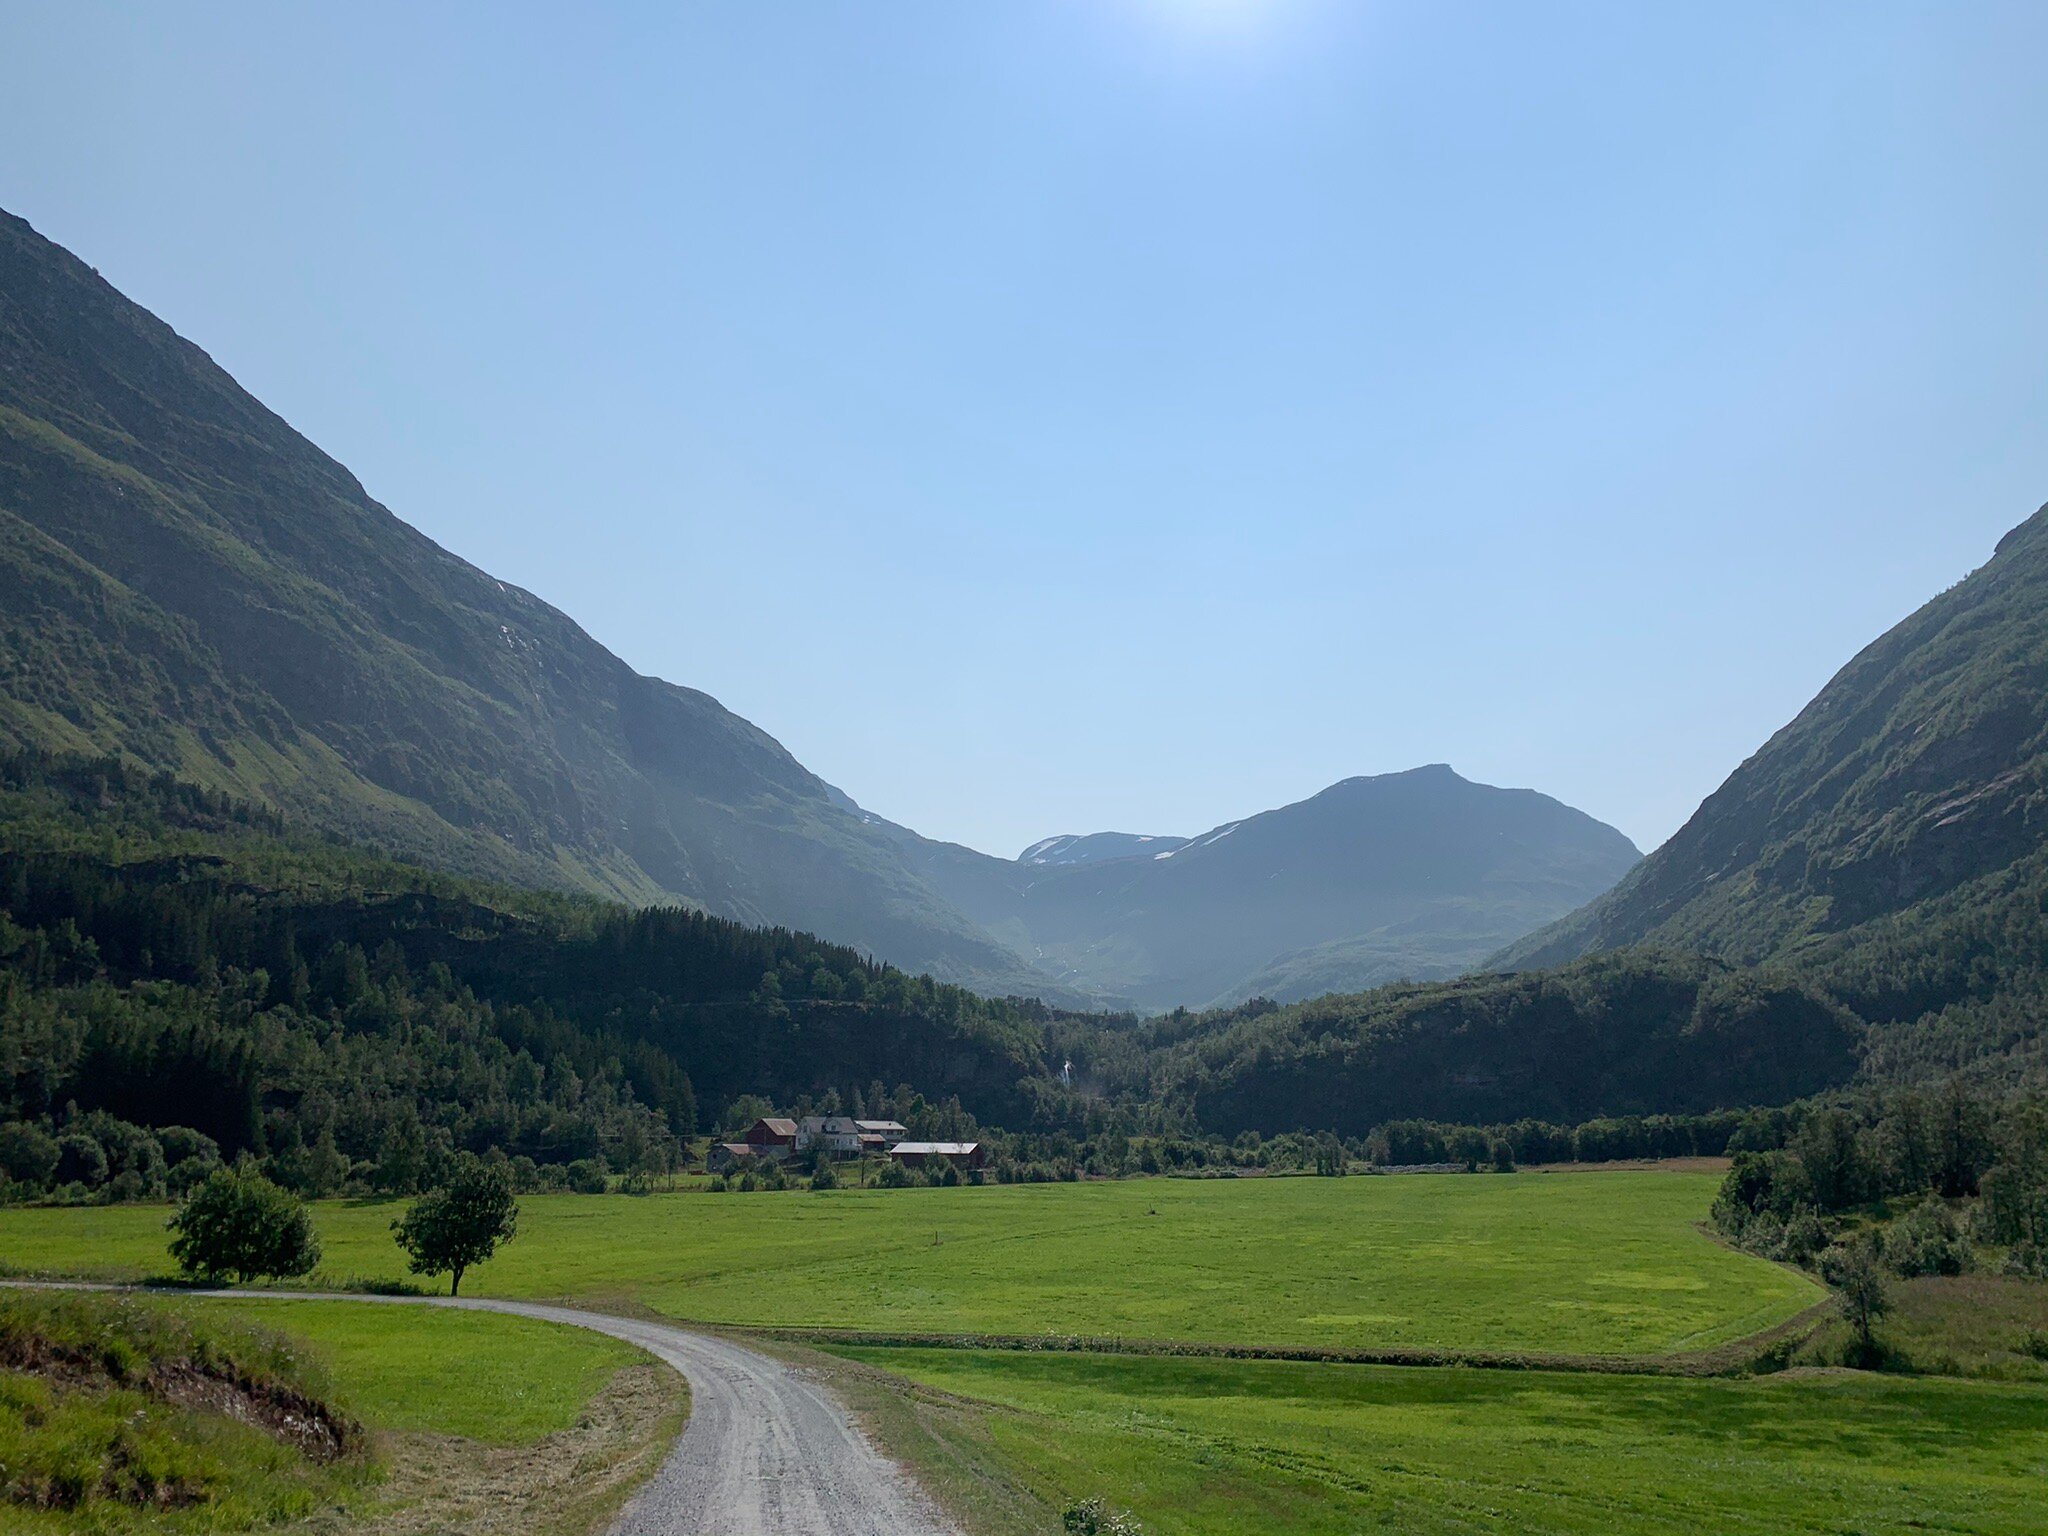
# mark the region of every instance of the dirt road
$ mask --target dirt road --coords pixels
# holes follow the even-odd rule
[[[843,1404],[797,1369],[730,1341],[666,1325],[521,1302],[441,1298],[438,1304],[504,1312],[595,1329],[637,1345],[683,1372],[693,1396],[687,1428],[661,1470],[638,1493],[613,1528],[616,1536],[954,1536],[954,1530],[900,1467],[884,1459],[857,1429]]]

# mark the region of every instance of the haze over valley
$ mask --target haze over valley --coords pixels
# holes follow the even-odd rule
[[[0,786],[0,1534],[79,1536],[1696,1536],[1720,1531],[2038,1536],[2048,1422],[2048,438],[2043,431],[2048,12],[2027,4],[1544,8],[1293,0],[793,0],[771,7],[22,4],[0,32]]]

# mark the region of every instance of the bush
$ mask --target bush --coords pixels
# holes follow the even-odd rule
[[[721,1174],[711,1176],[706,1187],[708,1193],[722,1193],[727,1192],[729,1187],[726,1177]]]
[[[304,1204],[297,1198],[252,1170],[220,1168],[199,1185],[171,1219],[171,1255],[185,1274],[215,1280],[225,1275],[241,1283],[260,1278],[283,1278],[307,1274],[319,1261],[320,1247]]]
[[[1818,1213],[1810,1207],[1797,1212],[1783,1224],[1781,1238],[1776,1251],[1767,1255],[1795,1265],[1808,1266],[1829,1244],[1829,1234]]]
[[[0,1126],[0,1169],[9,1179],[41,1189],[48,1187],[58,1168],[61,1154],[57,1140],[36,1126],[25,1122],[11,1122]]]
[[[609,1188],[608,1176],[602,1164],[592,1159],[580,1159],[568,1165],[567,1182],[569,1190],[581,1194],[605,1194]]]
[[[1903,1277],[1930,1275],[1958,1275],[1967,1271],[1974,1259],[1971,1243],[1954,1213],[1944,1204],[1931,1198],[1895,1224],[1885,1234],[1882,1251],[1884,1263],[1891,1271]]]
[[[2022,1242],[2013,1245],[2008,1254],[2005,1267],[2008,1273],[2019,1277],[2038,1280],[2048,1280],[2048,1244]]]
[[[105,1151],[96,1139],[78,1132],[69,1132],[57,1138],[59,1159],[56,1177],[63,1184],[77,1183],[95,1189],[108,1178],[108,1163]]]
[[[1063,1529],[1074,1536],[1142,1536],[1143,1526],[1127,1512],[1112,1511],[1098,1496],[1070,1506],[1063,1513]]]
[[[828,1191],[836,1189],[840,1183],[830,1161],[821,1160],[810,1180],[810,1188],[815,1191]]]
[[[191,1128],[180,1126],[160,1127],[155,1133],[166,1163],[174,1168],[183,1163],[196,1159],[212,1164],[220,1163],[220,1152],[218,1144],[213,1138]]]

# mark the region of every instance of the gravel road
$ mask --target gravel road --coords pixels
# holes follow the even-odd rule
[[[662,1467],[631,1501],[613,1528],[614,1536],[958,1536],[954,1528],[900,1467],[884,1458],[859,1431],[842,1403],[796,1368],[728,1340],[672,1326],[568,1308],[487,1298],[319,1296],[300,1293],[298,1298],[448,1307],[505,1313],[591,1329],[633,1343],[684,1374],[693,1396],[687,1427]],[[244,1299],[293,1299],[293,1292],[198,1292]]]
[[[535,1304],[467,1298],[439,1303],[490,1310],[591,1328],[637,1345],[680,1370],[687,1379],[693,1396],[687,1428],[661,1469],[638,1493],[613,1528],[614,1536],[954,1536],[954,1530],[900,1467],[882,1457],[858,1430],[842,1403],[796,1368],[730,1341],[671,1326]]]

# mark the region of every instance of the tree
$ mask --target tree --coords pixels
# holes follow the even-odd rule
[[[1874,1325],[1891,1310],[1888,1283],[1874,1245],[1866,1240],[1830,1248],[1821,1256],[1821,1271],[1825,1280],[1836,1290],[1840,1309],[1856,1335],[1861,1360],[1868,1361],[1875,1355]]]
[[[490,1258],[498,1246],[516,1236],[517,1205],[505,1173],[470,1153],[459,1157],[446,1184],[415,1201],[404,1217],[391,1225],[398,1245],[408,1254],[408,1267],[414,1274],[451,1274],[451,1296],[456,1295],[465,1270]]]
[[[24,1122],[11,1122],[0,1126],[0,1168],[9,1178],[40,1188],[47,1186],[59,1165],[61,1153],[57,1141],[35,1126]]]
[[[296,1196],[274,1184],[250,1167],[217,1168],[198,1186],[170,1220],[170,1254],[186,1274],[214,1280],[226,1275],[241,1284],[259,1278],[284,1278],[308,1274],[320,1260],[320,1246],[306,1208]]]

